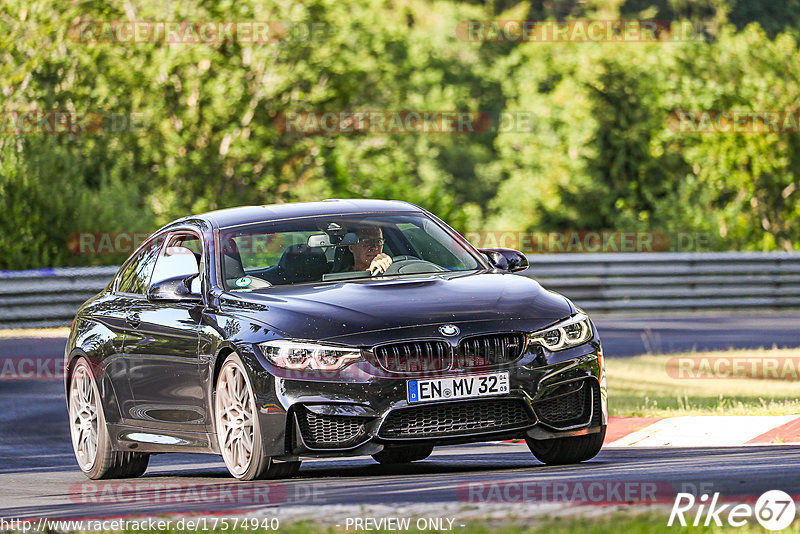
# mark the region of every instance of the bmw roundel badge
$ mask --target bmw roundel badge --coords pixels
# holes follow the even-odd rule
[[[439,330],[442,335],[450,337],[460,334],[460,329],[456,326],[451,324],[447,324],[439,327]]]

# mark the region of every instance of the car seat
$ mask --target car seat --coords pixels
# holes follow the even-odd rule
[[[352,270],[354,263],[354,258],[352,253],[347,246],[336,246],[334,254],[333,265],[331,271],[332,273],[345,272]]]
[[[283,253],[278,264],[284,275],[287,283],[298,283],[316,281],[321,281],[322,275],[329,272],[329,266],[323,250],[319,247],[310,247],[305,244],[296,244],[288,247]]]

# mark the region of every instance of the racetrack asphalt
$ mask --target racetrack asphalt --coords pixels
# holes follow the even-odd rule
[[[638,485],[657,484],[659,495],[673,497],[678,490],[718,491],[725,497],[755,497],[769,489],[781,489],[792,495],[800,495],[800,447],[785,446],[684,449],[607,449],[585,464],[559,467],[544,466],[534,459],[524,444],[481,444],[437,448],[428,460],[405,466],[380,466],[370,458],[305,461],[299,475],[289,480],[269,482],[267,487],[243,486],[229,477],[220,458],[211,455],[179,454],[154,456],[145,477],[130,481],[97,482],[86,479],[77,468],[70,444],[62,381],[52,380],[0,380],[0,518],[66,517],[100,517],[165,513],[242,511],[289,505],[428,504],[473,504],[465,485],[480,483],[508,485],[564,482],[580,485],[598,481]],[[768,315],[654,319],[601,318],[596,320],[608,357],[654,352],[781,346],[800,347],[800,315]],[[64,338],[0,338],[0,359],[28,357],[57,358],[63,354]]]

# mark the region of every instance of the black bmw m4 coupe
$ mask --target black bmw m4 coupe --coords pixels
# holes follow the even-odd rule
[[[321,202],[235,208],[182,218],[153,233],[128,259],[108,286],[78,309],[66,349],[66,393],[73,447],[81,470],[91,479],[135,477],[145,472],[152,453],[197,452],[220,454],[232,476],[242,480],[285,477],[296,473],[303,458],[370,455],[379,463],[413,462],[426,458],[435,446],[523,438],[536,458],[547,464],[575,463],[592,458],[600,451],[607,423],[607,397],[602,349],[597,330],[586,314],[564,297],[517,273],[529,268],[524,254],[508,249],[477,249],[433,214],[403,201],[330,200]]]

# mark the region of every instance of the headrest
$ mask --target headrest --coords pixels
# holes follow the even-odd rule
[[[326,257],[322,248],[310,247],[305,244],[296,244],[290,246],[284,251],[278,264],[286,274],[287,281],[291,283],[315,281],[321,280],[323,274],[328,273],[328,265]]]

